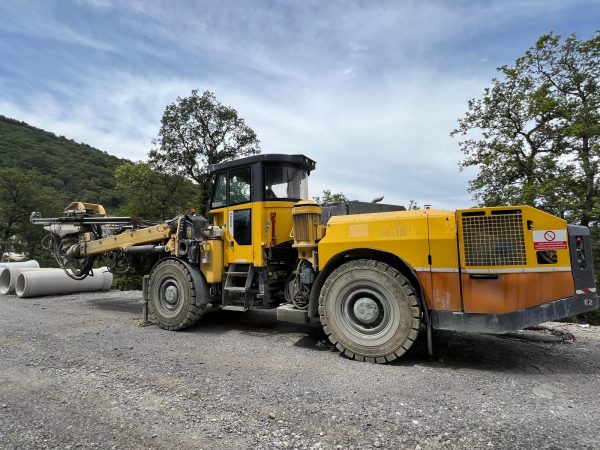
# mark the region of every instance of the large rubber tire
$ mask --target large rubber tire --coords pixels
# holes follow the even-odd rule
[[[188,327],[198,322],[204,312],[204,306],[196,306],[196,299],[197,292],[191,275],[187,267],[182,263],[174,259],[166,259],[155,266],[151,272],[148,286],[149,306],[151,315],[161,328],[169,330],[180,330]]]
[[[348,262],[335,269],[327,278],[321,290],[319,300],[319,314],[323,328],[329,339],[344,355],[359,361],[385,363],[400,357],[410,348],[417,337],[421,319],[421,311],[414,287],[399,271],[384,263],[373,260],[361,259]]]

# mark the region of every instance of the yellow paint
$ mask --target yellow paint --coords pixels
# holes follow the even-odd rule
[[[351,238],[364,238],[369,236],[369,224],[353,224],[348,227],[348,237]]]
[[[497,312],[498,304],[512,304],[505,298],[507,291],[506,285],[494,280],[477,281],[478,285],[486,285],[486,302],[475,289],[464,291],[461,299],[461,280],[459,271],[498,273],[524,270],[533,273],[548,272],[543,276],[548,289],[544,290],[544,295],[535,297],[537,304],[575,294],[572,282],[566,283],[565,272],[572,280],[572,274],[563,271],[571,267],[569,249],[557,249],[557,264],[538,264],[533,237],[533,230],[567,230],[566,221],[528,206],[511,206],[509,207],[483,208],[455,211],[433,210],[403,211],[343,216],[334,216],[328,222],[325,236],[318,244],[320,271],[326,266],[334,256],[351,251],[362,249],[383,251],[397,256],[418,273],[428,305],[432,309],[459,311]],[[522,229],[525,245],[526,264],[494,266],[466,266],[465,262],[462,223],[462,214],[482,211],[489,216],[495,210],[518,210],[522,212]],[[531,292],[532,280],[543,279],[532,277],[512,277],[511,292]],[[463,275],[462,283],[472,284],[468,275]]]
[[[102,205],[84,202],[74,202],[66,206],[65,211],[79,211],[83,212],[92,213],[93,216],[98,217],[105,217],[106,213],[105,209]]]
[[[427,220],[428,216],[448,213],[444,211],[422,210],[418,211],[402,211],[342,216],[332,216],[327,224],[325,237],[318,244],[320,268],[324,268],[333,256],[354,249],[370,249],[382,251],[398,255],[408,264],[413,267],[423,267],[428,266],[428,231]]]
[[[522,209],[523,230],[525,242],[527,265],[512,265],[502,266],[505,268],[547,268],[553,265],[541,264],[537,263],[536,251],[534,248],[533,231],[538,230],[554,229],[567,230],[567,221],[529,206],[512,206],[508,207],[475,208],[466,210],[459,210],[456,212],[457,216],[459,233],[462,233],[461,215],[466,212],[471,212],[484,211],[488,216],[493,210]],[[558,263],[554,265],[560,267],[571,267],[568,244],[566,249],[561,249],[557,250]],[[464,248],[462,241],[460,245],[461,261],[461,265],[465,267]],[[485,269],[491,266],[469,266],[469,270],[479,268]],[[528,220],[532,222],[533,230],[527,229],[527,224]]]
[[[201,244],[201,262],[200,267],[202,272],[205,276],[208,283],[221,283],[223,280],[223,241],[215,239],[211,239]]]
[[[162,241],[171,238],[173,231],[167,224],[162,224],[129,232],[124,232],[120,234],[86,242],[80,243],[80,252],[81,256],[86,256],[104,253],[116,250],[120,250],[133,245],[145,244]]]
[[[213,218],[213,224],[224,228],[224,266],[237,263],[252,263],[257,267],[265,267],[264,250],[272,246],[294,240],[291,236],[292,228],[292,208],[295,202],[281,201],[267,201],[247,203],[210,210]],[[252,245],[238,245],[231,233],[229,221],[229,211],[251,209],[252,239]],[[274,238],[272,235],[272,213],[275,213],[275,229]]]
[[[375,250],[395,255],[415,271],[423,289],[425,300],[430,309],[484,313],[501,313],[536,305],[574,294],[569,248],[556,248],[556,264],[539,264],[534,243],[534,231],[547,230],[567,231],[567,221],[527,206],[512,206],[451,211],[436,210],[401,211],[331,217],[325,228],[312,222],[311,232],[298,248],[300,258],[315,262],[313,242],[317,240],[319,270],[323,269],[335,256],[352,251]],[[223,283],[224,268],[234,263],[251,263],[258,267],[265,267],[265,249],[293,240],[292,230],[294,201],[264,201],[230,206],[212,210],[213,224],[224,229],[223,240],[209,240],[201,244],[201,269],[209,283]],[[525,264],[494,266],[467,266],[465,256],[464,233],[462,222],[464,215],[482,212],[484,216],[494,216],[493,211],[521,210],[522,229],[516,229],[514,235],[522,232],[525,248]],[[163,224],[100,239],[82,241],[81,256],[100,254],[134,245],[167,241],[167,251],[175,254],[177,247],[176,228]],[[251,244],[240,245],[232,234],[231,212],[248,209],[251,213]],[[503,258],[503,247],[514,249],[501,239],[489,239],[487,231],[472,234],[495,246],[498,256]],[[296,214],[316,214],[318,206],[305,204],[298,207]],[[496,278],[481,279],[470,275],[477,272],[499,274]],[[77,204],[73,208],[82,208],[91,205]]]

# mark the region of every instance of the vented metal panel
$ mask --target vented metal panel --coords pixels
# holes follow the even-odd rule
[[[503,266],[526,265],[526,254],[524,238],[522,215],[520,210],[500,211],[496,210],[494,215],[472,215],[468,213],[463,213],[462,220],[462,231],[466,266]]]
[[[307,241],[311,239],[310,232],[310,214],[298,214],[293,216],[293,219],[295,238],[296,241]]]

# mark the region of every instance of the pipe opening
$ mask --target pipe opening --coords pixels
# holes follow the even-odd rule
[[[19,274],[15,283],[15,290],[17,295],[20,296],[25,292],[26,286],[26,280],[25,273],[20,273],[22,274]]]
[[[8,293],[10,288],[10,278],[11,280],[10,270],[7,268],[3,268],[5,269],[0,268],[0,294],[4,295]]]

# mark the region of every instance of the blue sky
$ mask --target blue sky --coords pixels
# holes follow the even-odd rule
[[[251,1],[139,1],[135,0],[21,1],[0,1],[0,113],[130,159],[143,161],[159,128],[163,107],[194,89],[213,91],[223,103],[234,107],[259,136],[263,152],[304,153],[317,161],[317,170],[310,178],[313,195],[326,188],[346,193],[350,198],[365,200],[385,194],[385,202],[407,203],[411,199],[445,208],[467,207],[473,203],[466,189],[473,172],[458,172],[461,155],[456,140],[448,137],[470,98],[480,96],[500,65],[513,63],[543,32],[576,33],[584,39],[592,35],[600,25],[600,2],[587,0],[555,1]]]

